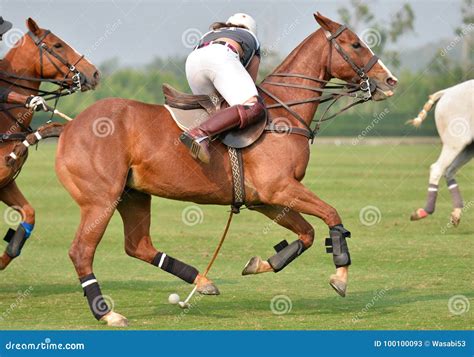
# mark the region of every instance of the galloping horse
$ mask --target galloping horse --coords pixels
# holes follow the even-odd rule
[[[203,276],[194,268],[155,249],[150,238],[150,209],[151,195],[203,204],[230,205],[233,201],[231,169],[225,145],[215,140],[211,146],[211,164],[205,165],[194,161],[184,146],[175,144],[181,132],[164,106],[147,104],[127,99],[111,98],[99,101],[78,115],[74,121],[66,125],[59,140],[56,163],[56,169],[59,179],[80,207],[81,220],[69,253],[94,316],[112,326],[125,326],[128,320],[107,306],[92,268],[95,251],[116,208],[122,217],[125,233],[125,250],[128,255],[143,260],[196,285],[204,293],[216,293],[211,281]],[[285,247],[281,243],[273,264],[254,257],[245,268],[244,274],[278,271],[313,244],[314,230],[301,214],[308,214],[322,219],[330,228],[336,273],[331,279],[331,285],[344,296],[350,257],[345,239],[350,234],[344,227],[337,211],[301,184],[309,159],[309,147],[308,138],[312,136],[310,125],[316,112],[321,88],[332,78],[338,78],[367,91],[370,82],[372,100],[382,100],[392,95],[398,81],[365,44],[348,28],[318,14],[314,15],[321,28],[310,35],[295,49],[272,74],[273,82],[266,79],[261,83],[262,96],[269,109],[269,118],[284,118],[289,125],[287,135],[266,132],[251,146],[242,150],[245,173],[245,202],[248,207],[262,213],[280,225],[296,233],[299,239]]]
[[[95,88],[99,79],[99,72],[95,67],[66,43],[48,30],[40,29],[34,20],[30,18],[27,21],[28,33],[21,37],[0,63],[0,86],[9,88],[24,95],[34,95],[48,93],[54,95],[53,93],[39,90],[41,82],[49,82],[59,85],[59,93],[71,93],[79,89],[83,91]],[[4,269],[14,258],[18,256],[25,241],[28,237],[35,222],[35,212],[33,208],[23,195],[15,182],[15,178],[26,159],[26,155],[19,157],[13,165],[7,165],[6,159],[15,145],[25,139],[26,135],[32,133],[30,126],[34,112],[19,105],[4,104],[0,110],[0,132],[2,136],[0,143],[0,200],[12,208],[21,213],[23,222],[18,228],[7,249],[0,259],[0,270]]]
[[[473,110],[474,96],[474,79],[464,82],[437,92],[430,96],[423,109],[411,123],[417,127],[426,119],[428,111],[437,103],[435,114],[436,126],[443,145],[441,153],[436,162],[431,165],[427,198],[425,207],[417,209],[411,216],[412,221],[420,220],[434,213],[440,179],[444,176],[452,198],[453,209],[451,213],[451,223],[456,227],[460,222],[463,206],[463,200],[455,176],[458,170],[474,157],[474,114]]]

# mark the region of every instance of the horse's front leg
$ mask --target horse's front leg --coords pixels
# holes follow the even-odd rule
[[[333,254],[333,259],[336,269],[336,273],[330,277],[330,284],[340,296],[345,296],[348,278],[348,268],[351,263],[350,255],[347,243],[346,238],[350,237],[350,232],[344,228],[340,217],[337,210],[319,198],[297,180],[293,179],[283,180],[273,185],[265,185],[265,189],[258,192],[263,203],[270,205],[274,205],[288,207],[297,212],[310,215],[315,216],[323,220],[329,226],[329,238],[326,239],[327,252]]]
[[[35,221],[35,212],[33,208],[23,195],[14,181],[1,189],[0,190],[0,200],[21,214],[22,220],[16,231],[9,230],[6,237],[9,242],[4,254],[0,258],[0,270],[4,270],[13,259],[20,255],[23,246],[33,230]]]

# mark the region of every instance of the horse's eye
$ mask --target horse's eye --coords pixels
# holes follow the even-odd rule
[[[360,42],[356,42],[352,44],[352,47],[355,49],[357,49],[361,47],[361,46]]]
[[[57,49],[62,48],[62,44],[60,43],[56,43],[52,46],[55,48],[59,48]]]

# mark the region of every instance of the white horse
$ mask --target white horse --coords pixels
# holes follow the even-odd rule
[[[444,175],[452,197],[453,209],[450,220],[455,227],[459,224],[463,207],[463,203],[459,188],[454,177],[459,168],[471,160],[474,155],[474,79],[462,83],[435,93],[429,96],[429,100],[416,118],[409,122],[418,127],[425,120],[430,109],[439,100],[435,110],[435,116],[436,126],[443,145],[441,153],[436,162],[431,165],[427,200],[425,208],[418,208],[411,216],[411,220],[421,220],[434,212],[439,182],[442,176]]]

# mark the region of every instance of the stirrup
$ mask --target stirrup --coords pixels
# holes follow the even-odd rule
[[[197,159],[204,163],[208,164],[210,159],[210,155],[206,144],[207,137],[198,138],[198,139],[193,138],[190,134],[185,132],[185,133],[181,134],[179,139],[189,150],[190,155],[195,159]]]

